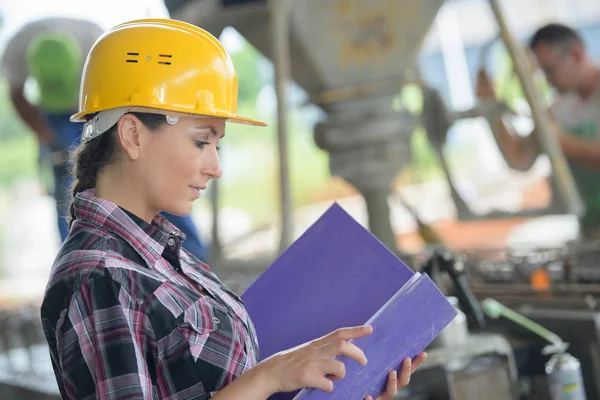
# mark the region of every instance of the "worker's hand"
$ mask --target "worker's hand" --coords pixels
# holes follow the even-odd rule
[[[401,366],[400,371],[391,371],[388,377],[388,381],[386,390],[382,395],[377,398],[377,400],[393,400],[397,395],[398,389],[407,386],[410,381],[410,377],[423,362],[427,356],[427,353],[421,353],[411,362],[410,358],[405,359]],[[367,396],[365,400],[373,400],[371,396]]]
[[[478,71],[477,78],[476,89],[476,93],[479,99],[484,100],[495,100],[496,98],[495,91],[493,87],[493,83],[484,67]]]
[[[365,366],[367,362],[365,355],[361,349],[349,342],[349,340],[367,336],[372,333],[372,327],[367,326],[340,329],[321,338],[284,352],[278,353],[257,365],[255,369],[260,369],[266,383],[270,393],[289,392],[304,388],[317,388],[329,393],[334,389],[333,381],[343,379],[345,375],[345,365],[340,361],[333,359],[338,356],[346,356]]]

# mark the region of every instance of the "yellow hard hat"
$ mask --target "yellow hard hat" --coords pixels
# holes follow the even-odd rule
[[[87,120],[86,116],[99,113],[107,117],[93,126],[87,126],[89,140],[114,124],[123,114],[132,109],[151,109],[173,114],[222,118],[232,122],[266,127],[266,123],[237,115],[238,79],[232,60],[222,44],[212,35],[203,29],[187,23],[170,19],[139,19],[115,26],[98,39],[88,54],[82,74],[78,112],[71,117],[71,122],[83,122]]]

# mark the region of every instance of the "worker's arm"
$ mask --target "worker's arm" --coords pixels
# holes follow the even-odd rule
[[[42,144],[48,144],[52,141],[54,134],[52,130],[39,110],[25,98],[25,84],[29,75],[26,59],[26,52],[31,39],[38,33],[38,28],[35,22],[25,25],[7,40],[5,48],[1,58],[0,69],[2,74],[5,78],[9,85],[10,95],[10,99],[15,109],[22,120],[36,135]]]
[[[519,136],[510,125],[502,117],[490,122],[491,128],[499,148],[503,156],[510,168],[523,171],[529,169],[533,164],[539,154],[538,146],[534,140],[533,132],[526,136]],[[492,83],[484,69],[478,72],[477,93],[478,97],[482,100],[492,101],[496,99]]]
[[[10,92],[11,96],[10,96],[14,107],[21,118],[37,136],[40,142],[47,144],[51,143],[54,136],[52,129],[46,121],[40,111],[25,98],[24,93],[24,86],[20,85],[21,86],[11,86]]]
[[[510,168],[521,171],[526,171],[533,165],[539,153],[538,148],[534,139],[534,132],[522,137],[517,134],[512,127],[501,118],[493,121],[491,127],[501,152],[507,163]]]
[[[558,135],[559,142],[564,153],[567,158],[574,160],[588,167],[588,168],[600,171],[600,142],[588,140],[580,138],[573,134],[560,132]]]

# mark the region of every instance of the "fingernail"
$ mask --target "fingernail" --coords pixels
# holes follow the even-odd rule
[[[423,352],[423,358],[426,358],[428,355],[426,352]]]

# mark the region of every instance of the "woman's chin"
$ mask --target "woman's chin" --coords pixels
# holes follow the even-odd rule
[[[191,201],[186,204],[179,204],[176,206],[171,207],[163,209],[164,212],[174,215],[183,217],[188,215],[191,214],[193,207],[193,201]]]

